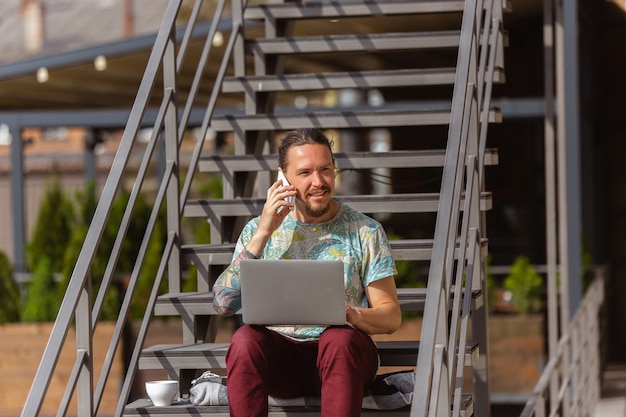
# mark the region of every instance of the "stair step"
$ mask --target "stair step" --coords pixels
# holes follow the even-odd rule
[[[226,93],[261,92],[272,92],[318,90],[353,88],[376,88],[414,86],[447,85],[453,85],[455,78],[455,68],[439,68],[435,69],[406,69],[371,71],[338,72],[299,74],[254,76],[242,77],[226,77],[221,90]]]
[[[365,17],[379,15],[398,15],[430,13],[442,13],[463,12],[464,1],[440,0],[391,0],[379,1],[369,0],[353,1],[335,0],[333,1],[277,4],[258,5],[250,6],[245,10],[245,18],[252,20],[271,18],[276,19],[305,19],[326,18]]]
[[[384,152],[361,152],[339,153],[334,154],[337,169],[401,168],[442,167],[445,159],[445,149],[439,150],[396,151]],[[215,155],[203,157],[199,163],[200,172],[222,172],[226,170],[232,172],[252,172],[276,170],[278,163],[276,154],[250,155]],[[496,149],[486,149],[485,153],[484,164],[489,166],[498,164],[498,154]]]
[[[205,266],[210,265],[226,265],[230,264],[235,243],[226,243],[224,244],[182,245],[182,258],[185,263]],[[391,240],[390,244],[393,256],[396,261],[427,261],[431,259],[433,239],[406,239],[404,240]],[[481,245],[485,257],[488,241],[483,237]]]
[[[315,73],[303,73],[280,75],[267,75],[240,77],[230,76],[225,78],[222,85],[223,93],[266,92],[284,92],[326,90],[354,88],[379,88],[402,87],[453,85],[455,76],[455,68],[428,68],[426,69],[402,69],[371,71],[354,71]],[[494,83],[504,79],[504,72],[502,68],[494,68]]]
[[[417,356],[419,349],[419,341],[375,341],[379,350],[380,360],[380,366],[405,366],[417,363]],[[477,342],[471,341],[467,341],[467,345],[465,351],[464,362],[464,366],[471,367],[478,360],[479,354],[479,347]]]
[[[346,204],[358,211],[364,213],[410,213],[427,212],[432,213],[437,211],[439,203],[439,193],[413,193],[407,194],[366,195],[350,196],[335,196],[336,200]],[[239,198],[235,199],[215,199],[193,200],[187,202],[184,209],[184,216],[191,217],[205,217],[211,219],[236,216],[255,216],[260,215],[266,200],[258,198]],[[485,211],[492,209],[492,196],[490,192],[482,192],[480,200],[480,209]]]
[[[124,416],[138,416],[179,417],[186,416],[201,417],[205,416],[218,417],[230,417],[228,406],[196,406],[192,405],[188,402],[182,402],[179,404],[162,407],[154,407],[148,399],[139,399],[127,405],[124,411]],[[269,417],[307,417],[313,415],[319,415],[320,411],[318,407],[269,407]],[[361,413],[361,417],[378,417],[390,415],[401,417],[408,417],[410,414],[410,409],[404,408],[397,410],[373,410],[363,409]],[[474,407],[471,395],[463,395],[461,407],[460,417],[471,417],[474,412]]]
[[[215,315],[217,314],[212,306],[213,298],[212,293],[208,292],[186,292],[182,293],[170,293],[159,296],[155,307],[154,314],[158,316],[173,316],[185,314],[187,316],[198,316]],[[397,291],[399,303],[402,311],[423,311],[426,298],[427,288],[398,288]],[[480,308],[483,304],[482,291],[477,290],[472,292],[472,309]]]
[[[375,34],[334,35],[314,36],[304,36],[288,38],[265,38],[246,40],[246,51],[261,55],[303,54],[321,53],[374,52],[412,50],[458,48],[460,39],[460,31],[414,32],[385,33]]]
[[[139,362],[139,369],[143,370],[152,369],[226,369],[225,359],[229,343],[196,343],[183,345],[177,344],[161,344],[152,346],[142,350]],[[409,341],[377,341],[381,363],[381,366],[414,366],[417,362],[417,355],[419,347],[419,340]],[[478,357],[478,344],[474,342],[468,342],[465,354],[465,366],[471,366]]]
[[[244,131],[266,131],[289,130],[300,128],[305,125],[325,129],[333,128],[340,129],[372,128],[379,127],[410,126],[423,126],[446,125],[450,123],[450,106],[444,109],[436,109],[394,108],[378,109],[368,108],[364,110],[356,108],[348,110],[343,108],[336,108],[332,110],[326,109],[319,111],[306,111],[291,113],[282,113],[262,115],[235,115],[217,116],[213,119],[211,127],[215,132]],[[501,122],[501,115],[499,109],[492,109],[488,118],[490,122]]]
[[[139,399],[127,405],[124,411],[124,416],[135,416],[182,417],[186,416],[201,417],[205,416],[218,417],[230,417],[228,406],[194,406],[188,402],[164,407],[156,407],[147,399]],[[315,415],[320,415],[320,409],[317,407],[269,407],[269,417],[299,417]],[[406,409],[399,410],[384,410],[384,416],[388,414],[400,417],[410,416],[410,410]],[[366,417],[381,417],[383,414],[380,410],[367,410],[363,409],[361,416]],[[462,417],[468,417],[472,414],[462,414]]]

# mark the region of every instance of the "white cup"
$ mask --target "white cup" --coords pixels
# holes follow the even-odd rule
[[[178,392],[178,381],[170,380],[158,380],[154,381],[149,381],[145,383],[145,389],[154,406],[166,406],[171,405]]]

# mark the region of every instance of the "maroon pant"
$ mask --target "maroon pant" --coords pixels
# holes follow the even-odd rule
[[[374,379],[378,364],[377,348],[371,338],[363,332],[348,326],[332,327],[323,332],[319,341],[299,342],[285,337],[262,326],[247,325],[238,329],[233,336],[226,359],[228,374],[228,390],[230,415],[234,417],[259,417],[268,415],[268,395],[278,398],[292,398],[308,395],[321,395],[321,417],[353,417],[360,416],[364,391]]]

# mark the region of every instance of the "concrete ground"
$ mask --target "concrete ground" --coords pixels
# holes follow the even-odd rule
[[[626,364],[609,364],[604,372],[601,394],[601,398],[596,407],[594,417],[626,417]]]

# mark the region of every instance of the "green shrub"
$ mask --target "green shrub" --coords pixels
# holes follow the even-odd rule
[[[33,281],[28,287],[28,293],[22,314],[22,320],[26,322],[43,322],[54,321],[61,303],[61,298],[59,298],[57,291],[58,286],[54,279],[54,274],[52,268],[52,262],[46,257],[40,258],[33,273]]]
[[[50,321],[54,320],[63,297],[63,291],[59,291],[59,285],[54,278],[55,274],[63,272],[65,252],[71,240],[75,223],[73,203],[67,196],[60,183],[59,178],[55,175],[46,192],[40,205],[32,237],[26,248],[26,255],[27,265],[32,274],[33,281],[27,287],[27,292],[22,317],[23,321]]]
[[[517,307],[519,313],[526,314],[538,311],[540,307],[541,293],[543,286],[543,278],[534,268],[526,256],[520,256],[515,259],[509,274],[504,281],[504,288],[512,293],[512,304]]]
[[[40,205],[32,237],[26,248],[27,265],[32,272],[37,267],[41,259],[46,258],[50,263],[50,267],[53,272],[62,272],[63,266],[64,252],[70,240],[75,222],[73,204],[61,186],[59,179],[55,176],[47,190]]]
[[[28,265],[33,274],[34,281],[28,288],[24,311],[24,320],[35,321],[54,320],[65,293],[92,220],[97,204],[94,185],[90,184],[76,195],[75,201],[68,198],[61,186],[59,180],[55,177],[40,207],[33,237],[27,248]],[[125,280],[133,270],[152,209],[144,195],[140,194],[136,203],[114,272],[114,283],[107,289],[100,320],[116,320],[119,314],[120,294],[127,284]],[[165,209],[159,215],[150,243],[131,305],[131,318],[141,318],[158,270],[167,236]],[[130,194],[122,189],[116,196],[91,266],[92,293],[95,298],[103,279]],[[200,218],[193,222],[184,223],[197,241],[210,242],[210,228],[208,223]],[[209,179],[199,191],[202,195],[221,196],[221,182],[218,176]],[[160,290],[164,292],[168,286],[166,276]],[[58,273],[62,275],[61,284],[52,278]],[[191,282],[185,282],[186,289]]]
[[[19,289],[13,278],[13,268],[7,256],[4,252],[0,251],[0,324],[19,321],[20,317],[21,299]]]

